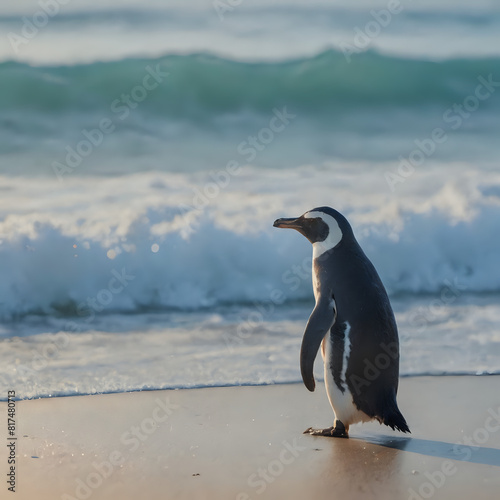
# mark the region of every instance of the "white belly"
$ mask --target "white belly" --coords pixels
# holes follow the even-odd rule
[[[331,405],[335,415],[335,419],[339,420],[347,427],[352,424],[371,420],[371,418],[363,412],[357,409],[353,401],[352,395],[345,381],[345,374],[350,351],[350,346],[349,333],[350,327],[348,323],[345,334],[343,364],[341,376],[344,393],[340,390],[334,380],[329,366],[331,357],[331,345],[330,332],[324,337],[322,353],[324,362],[324,375],[327,394]]]

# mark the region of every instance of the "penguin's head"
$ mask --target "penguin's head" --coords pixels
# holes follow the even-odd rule
[[[295,229],[307,238],[313,244],[313,255],[315,259],[328,251],[337,247],[344,238],[353,236],[352,230],[350,225],[345,217],[337,211],[329,207],[318,207],[307,212],[297,218],[281,218],[276,220],[273,225],[274,227]]]

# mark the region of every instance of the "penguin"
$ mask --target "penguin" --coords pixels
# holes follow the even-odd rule
[[[399,344],[397,327],[394,315],[387,293],[375,268],[358,243],[347,219],[339,212],[329,207],[320,207],[309,211],[297,218],[279,218],[274,223],[274,227],[295,229],[312,243],[313,251],[312,277],[315,306],[308,320],[301,345],[300,365],[303,382],[309,391],[315,391],[313,365],[320,346],[324,363],[324,375],[327,394],[334,413],[334,425],[326,429],[307,429],[303,434],[348,438],[350,425],[374,420],[407,434],[410,430],[398,407],[396,399],[399,377]]]

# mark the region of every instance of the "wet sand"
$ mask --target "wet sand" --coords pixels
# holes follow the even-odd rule
[[[375,423],[352,425],[349,440],[302,435],[307,427],[326,427],[332,425],[332,414],[322,383],[312,395],[301,384],[144,392],[58,398],[16,402],[16,494],[11,496],[18,500],[93,499],[238,499],[405,499],[497,499],[500,489],[500,377],[408,377],[400,381],[399,405],[412,431],[409,437]],[[0,427],[3,441],[7,441],[7,402],[0,404]],[[7,446],[0,451],[0,470],[4,479],[8,471]],[[8,483],[2,480],[1,498],[9,498]]]

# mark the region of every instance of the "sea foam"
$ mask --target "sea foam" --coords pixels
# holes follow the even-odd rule
[[[203,195],[206,186],[213,183],[213,176],[151,173],[105,179],[68,177],[61,191],[57,180],[4,178],[5,191],[1,205],[0,242],[0,311],[4,318],[35,312],[46,314],[58,313],[85,316],[113,310],[133,312],[165,308],[194,309],[224,304],[272,301],[273,289],[281,293],[281,302],[311,298],[311,250],[309,242],[294,231],[278,231],[271,226],[275,218],[297,216],[317,206],[330,205],[342,211],[350,220],[358,240],[378,270],[390,293],[435,293],[452,281],[458,283],[462,292],[498,292],[500,280],[497,268],[500,240],[495,230],[500,214],[499,177],[495,171],[484,171],[478,177],[467,167],[458,165],[416,173],[392,193],[384,179],[384,166],[367,171],[363,166],[342,166],[305,167],[292,172],[267,171],[265,176],[257,169],[245,168],[211,199]],[[366,182],[356,183],[362,171]],[[45,200],[43,207],[37,202],[38,196]],[[434,190],[428,183],[436,182]]]

